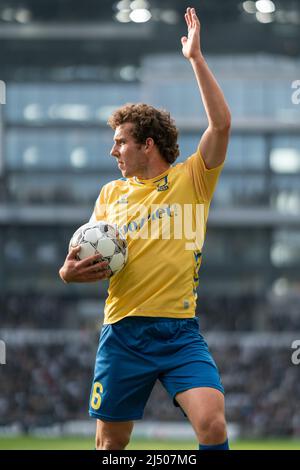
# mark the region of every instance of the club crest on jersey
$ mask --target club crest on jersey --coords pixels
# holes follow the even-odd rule
[[[168,175],[165,176],[159,180],[158,180],[154,182],[158,185],[156,187],[159,192],[168,190],[169,188],[168,179]]]
[[[128,204],[128,201],[127,196],[123,196],[119,199],[118,199],[116,203],[119,204]]]

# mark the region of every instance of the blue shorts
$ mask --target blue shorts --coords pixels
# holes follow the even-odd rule
[[[115,324],[103,325],[95,364],[94,379],[91,391],[89,413],[92,417],[108,421],[127,421],[141,419],[143,414],[146,403],[157,379],[159,379],[178,407],[175,398],[177,393],[196,387],[212,387],[224,393],[218,370],[205,341],[199,331],[199,323],[197,318],[182,319],[137,317],[126,317]]]

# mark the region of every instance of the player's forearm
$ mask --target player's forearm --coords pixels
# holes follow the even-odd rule
[[[201,96],[210,126],[218,130],[230,129],[231,119],[230,111],[222,91],[207,64],[203,56],[199,54],[196,58],[191,58],[190,62],[193,68],[200,92]]]

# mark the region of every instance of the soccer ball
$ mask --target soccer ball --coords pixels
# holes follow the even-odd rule
[[[99,221],[97,222],[90,222],[85,224],[78,228],[71,238],[69,246],[69,250],[79,245],[81,248],[76,257],[81,260],[98,253],[102,255],[103,260],[110,262],[108,267],[112,270],[112,275],[120,271],[124,266],[127,260],[128,254],[127,242],[118,229],[116,225],[113,225],[105,221]]]

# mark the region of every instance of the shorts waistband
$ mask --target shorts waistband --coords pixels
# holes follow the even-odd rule
[[[158,317],[136,316],[129,316],[122,319],[117,322],[112,324],[113,325],[119,324],[122,323],[130,323],[134,322],[139,323],[139,322],[152,324],[150,323],[164,323],[185,322],[197,322],[200,320],[196,316],[189,318],[167,317]]]

